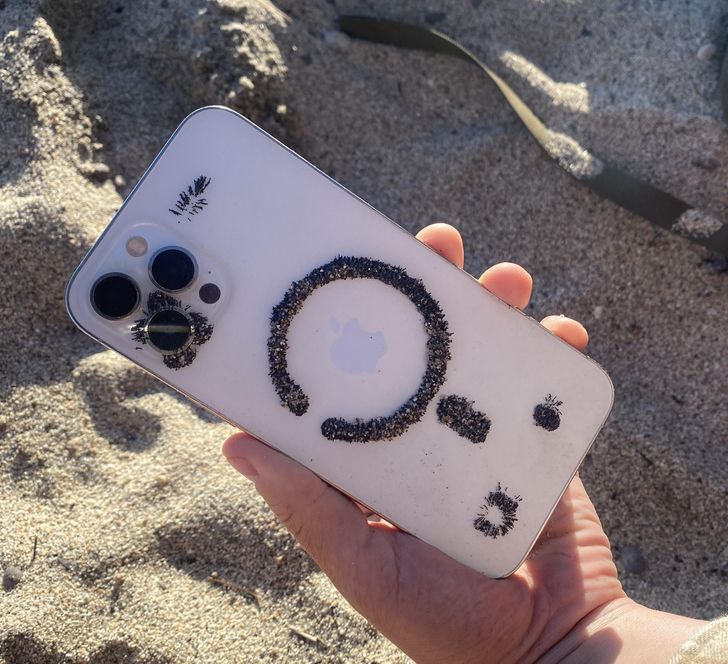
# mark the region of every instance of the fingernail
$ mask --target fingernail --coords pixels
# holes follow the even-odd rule
[[[226,457],[228,462],[239,472],[250,480],[254,480],[258,477],[258,473],[254,467],[246,458],[240,457]]]

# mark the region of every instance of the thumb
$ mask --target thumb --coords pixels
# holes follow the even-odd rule
[[[339,586],[353,572],[371,532],[364,514],[350,499],[323,481],[302,465],[245,433],[239,433],[228,439],[223,446],[223,453],[231,465],[253,482],[257,490],[276,515],[327,575]]]

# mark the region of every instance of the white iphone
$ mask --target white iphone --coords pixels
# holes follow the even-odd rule
[[[484,289],[479,283],[233,110],[210,106],[190,114],[176,130],[73,275],[67,290],[67,308],[74,322],[91,337],[117,351],[191,399],[310,468],[323,479],[409,533],[492,578],[509,575],[522,563],[607,417],[614,399],[611,381],[599,365]]]

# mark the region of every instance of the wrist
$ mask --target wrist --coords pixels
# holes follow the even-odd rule
[[[651,609],[635,602],[626,597],[611,601],[595,610],[577,625],[561,643],[543,658],[543,662],[591,662],[595,664],[619,662],[624,664],[649,662],[657,664],[668,662],[684,642],[689,639],[704,625],[705,621]]]

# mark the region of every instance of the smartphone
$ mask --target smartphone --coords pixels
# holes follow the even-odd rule
[[[65,296],[70,317],[85,333],[124,356],[197,403],[308,467],[323,479],[394,524],[491,578],[510,575],[524,560],[610,412],[614,395],[610,379],[599,365],[484,289],[479,283],[235,111],[222,107],[205,107],[190,114],[175,131],[72,276]]]

